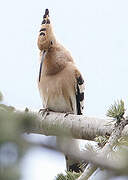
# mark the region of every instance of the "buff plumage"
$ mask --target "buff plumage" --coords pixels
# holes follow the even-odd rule
[[[52,28],[51,23],[49,16],[49,10],[47,9],[46,8],[45,12],[39,33],[38,38],[38,47],[40,51],[40,55],[41,63],[38,82],[39,91],[42,99],[43,107],[56,112],[65,112],[69,113],[69,112],[80,115],[82,114],[84,106],[84,81],[81,74],[75,64],[69,52],[57,41]],[[70,167],[76,167],[69,163],[70,164],[67,170],[71,170],[78,171]]]

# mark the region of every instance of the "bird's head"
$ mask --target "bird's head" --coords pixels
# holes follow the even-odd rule
[[[39,32],[38,41],[38,47],[42,52],[42,50],[46,50],[46,51],[50,48],[54,46],[56,42],[55,36],[53,32],[52,25],[51,27],[51,22],[49,16],[49,10],[47,9],[46,8],[45,13],[43,17],[43,20],[41,26],[41,28]]]

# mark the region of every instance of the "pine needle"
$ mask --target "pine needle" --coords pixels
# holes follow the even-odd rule
[[[62,174],[62,173],[57,175],[56,180],[76,180],[81,174],[82,173],[78,173],[67,171],[66,170],[66,175]]]
[[[126,110],[124,107],[124,101],[122,100],[119,101],[118,99],[118,101],[113,104],[115,105],[111,105],[107,112],[107,116],[115,119],[118,121],[120,121],[123,117]]]

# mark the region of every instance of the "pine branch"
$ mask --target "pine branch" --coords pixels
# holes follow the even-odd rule
[[[111,105],[111,106],[107,112],[107,116],[110,117],[115,118],[115,120],[120,121],[123,117],[125,113],[126,109],[124,108],[124,104],[123,100],[119,100],[121,101],[118,100],[118,101],[114,103],[114,105]]]
[[[81,174],[82,173],[78,173],[67,171],[66,170],[66,175],[62,174],[62,173],[57,175],[56,180],[76,180]]]
[[[112,104],[109,110],[108,109],[107,115],[110,117],[112,117],[116,119],[116,125],[114,130],[109,138],[109,139],[106,143],[103,148],[99,150],[97,156],[100,157],[104,156],[104,158],[107,158],[109,153],[111,152],[114,145],[117,144],[118,140],[121,136],[121,134],[124,128],[128,123],[128,119],[126,118],[125,120],[124,116],[125,110],[124,106],[124,102],[121,100],[119,101],[113,105]],[[97,168],[97,166],[91,163],[92,164],[89,164],[83,173],[78,179],[79,180],[87,180],[94,172]]]

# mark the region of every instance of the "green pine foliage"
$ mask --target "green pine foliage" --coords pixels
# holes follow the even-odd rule
[[[109,137],[110,136],[105,135],[107,136],[95,136],[97,137],[93,140],[96,142],[98,142],[98,146],[102,148],[108,141]]]
[[[117,122],[121,120],[122,119],[124,115],[126,110],[124,106],[124,101],[122,100],[119,101],[118,99],[118,101],[113,104],[115,105],[111,105],[107,112],[107,116],[113,118],[117,120]]]
[[[67,171],[66,170],[66,175],[62,174],[62,173],[57,175],[56,180],[76,180],[81,174],[82,173],[78,173]]]

